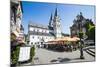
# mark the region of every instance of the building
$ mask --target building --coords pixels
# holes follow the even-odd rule
[[[78,36],[79,32],[82,31],[84,33],[86,33],[88,30],[85,25],[87,24],[85,23],[92,23],[93,24],[92,20],[90,19],[85,18],[82,14],[82,12],[80,12],[80,15],[79,13],[73,21],[73,25],[70,27],[70,31],[72,38],[74,36]]]
[[[23,11],[22,6],[22,2],[17,0],[11,0],[10,14],[10,25],[11,29],[10,27],[11,31],[10,29],[11,37],[11,42],[14,42],[14,41],[19,42],[17,40],[19,39],[20,35],[22,32],[21,33],[22,27],[22,15]],[[13,43],[11,43],[11,44],[12,44]],[[16,46],[16,43],[15,44]]]
[[[21,43],[25,43],[24,29],[22,23],[20,29],[19,37],[17,37],[18,42]]]
[[[41,44],[44,42],[46,42],[57,38],[61,38],[62,37],[61,26],[60,17],[58,16],[58,12],[56,7],[54,17],[51,15],[53,14],[51,14],[48,26],[45,26],[41,24],[38,24],[30,22],[28,26],[28,32],[29,42],[30,40],[29,44],[31,45],[35,45],[38,44],[36,45]]]

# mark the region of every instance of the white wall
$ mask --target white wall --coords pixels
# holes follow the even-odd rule
[[[38,28],[32,27],[29,28],[30,31],[39,32],[45,33],[49,33],[50,30]]]
[[[45,42],[55,39],[54,38],[53,36],[49,36],[37,35],[30,35],[29,38],[30,42],[29,45],[32,45],[31,42],[32,44],[32,41],[34,46],[37,42],[41,42],[42,37],[44,39],[44,43]],[[37,43],[37,45],[38,45],[38,44]]]
[[[54,37],[52,36],[39,35],[31,35],[33,34],[29,35],[29,42],[30,40],[29,45],[33,45],[31,44],[32,42],[34,46],[37,42],[41,42],[42,37],[46,43],[48,41],[54,39]],[[52,30],[42,29],[41,28],[29,27],[29,31],[37,32],[38,29],[38,32],[45,33],[49,33],[50,31],[53,32]],[[37,45],[38,45],[38,44],[37,43]]]

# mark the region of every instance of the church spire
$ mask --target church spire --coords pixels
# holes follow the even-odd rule
[[[55,16],[57,16],[57,8],[56,6],[55,12]]]
[[[52,12],[51,15],[50,20],[52,20]]]
[[[50,18],[49,22],[49,26],[53,25],[52,24],[52,20],[53,20],[52,16],[52,12]]]

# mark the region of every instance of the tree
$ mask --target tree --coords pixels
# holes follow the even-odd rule
[[[95,26],[91,26],[89,29],[88,34],[89,39],[96,41],[95,40]]]
[[[79,38],[83,38],[83,34],[85,34],[83,32],[79,32]]]
[[[86,22],[85,26],[86,28],[86,34],[88,37],[88,39],[96,41],[95,40],[95,26],[91,20],[87,19]]]

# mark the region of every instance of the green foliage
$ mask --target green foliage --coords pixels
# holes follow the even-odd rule
[[[84,33],[83,32],[79,32],[79,38],[83,38]]]
[[[11,63],[13,64],[17,64],[19,56],[20,47],[19,46],[15,46],[11,53]]]
[[[35,54],[35,47],[33,47],[35,46],[31,47],[30,56],[30,61],[32,61],[33,57]]]
[[[89,29],[89,23],[88,21],[85,25],[86,29]]]
[[[94,26],[93,22],[87,21],[87,24],[86,22],[85,26],[87,30],[86,35],[88,36],[88,40],[89,39],[95,40],[95,24]]]
[[[89,26],[87,34],[89,39],[90,39],[94,40],[95,38],[95,26],[92,26],[91,24],[87,25]]]
[[[95,27],[93,26],[91,26],[88,33],[89,39],[95,40]]]

